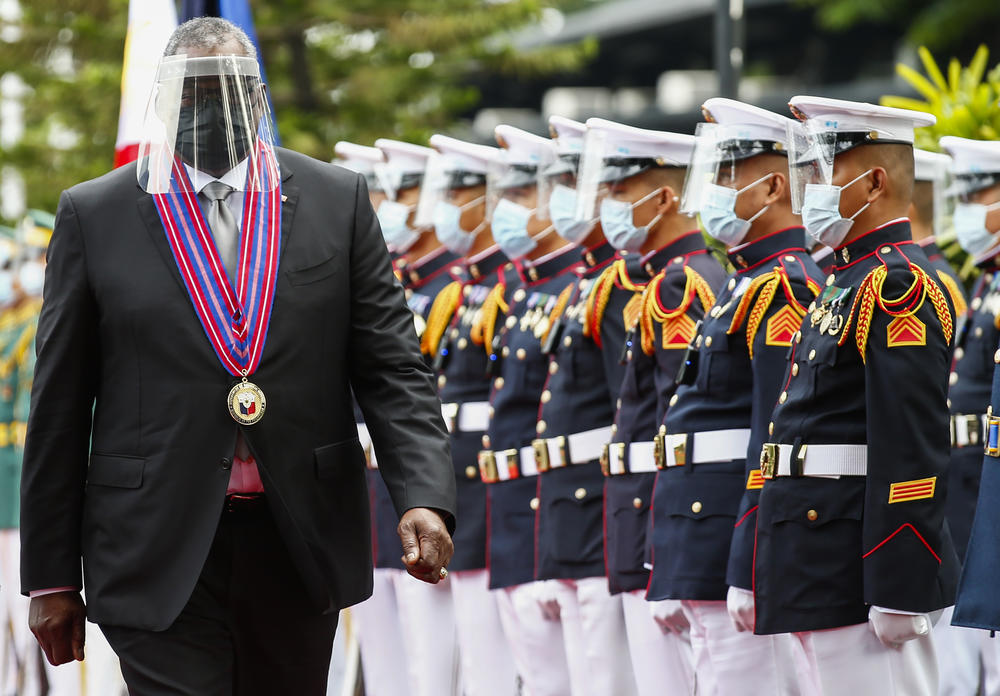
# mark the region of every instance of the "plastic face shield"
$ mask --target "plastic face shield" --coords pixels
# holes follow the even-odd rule
[[[493,212],[501,199],[506,197],[511,199],[513,192],[525,189],[540,190],[541,169],[537,164],[511,163],[507,151],[502,151],[499,156],[490,163],[487,176],[487,219],[492,220]],[[540,217],[537,203],[538,197],[533,193],[532,197],[535,201],[534,211],[535,217]]]
[[[449,191],[486,185],[487,174],[468,171],[453,159],[441,153],[433,153],[428,159],[423,178],[416,216],[416,224],[429,226],[433,224],[435,208],[439,202],[447,201]]]
[[[242,56],[215,56],[192,58],[180,55],[164,57],[160,62],[144,121],[143,136],[138,149],[137,177],[140,187],[151,193],[198,189],[197,181],[180,163],[186,164],[191,170],[219,178],[234,170],[244,179],[246,191],[269,191],[279,184],[278,165],[274,149],[274,131],[264,85],[260,78],[257,60]]]
[[[931,184],[931,190],[933,210],[933,226],[935,235],[943,232],[952,214],[955,200],[947,194],[953,187],[949,164],[947,160],[942,159],[922,163],[916,167],[915,178],[915,184],[926,182]]]

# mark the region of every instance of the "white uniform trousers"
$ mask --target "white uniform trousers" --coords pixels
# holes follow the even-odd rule
[[[394,577],[398,615],[406,652],[409,671],[409,688],[405,693],[411,696],[461,696],[458,648],[455,626],[454,607],[451,590],[451,579],[447,578],[434,585],[416,579],[404,572]]]
[[[394,577],[405,572],[396,569],[378,568],[374,570],[373,594],[369,599],[351,608],[352,617],[355,621],[365,686],[366,696],[395,696],[409,691],[407,657],[403,642],[403,636],[398,616]]]
[[[1000,633],[991,638],[989,631],[980,629],[982,650],[983,674],[983,696],[1000,696]]]
[[[456,571],[450,574],[464,690],[464,696],[517,696],[517,674],[508,644],[504,635],[497,604],[497,592],[488,589],[488,572],[484,570]]]
[[[28,609],[30,600],[20,594],[19,565],[20,546],[18,529],[0,531],[0,623],[2,652],[0,656],[0,696],[35,696],[42,693],[42,672],[51,696],[80,696],[84,694],[98,694],[110,696],[121,696],[126,692],[117,657],[96,625],[88,622],[86,626],[84,663],[72,662],[55,667],[48,663],[28,626]]]
[[[937,660],[932,637],[927,635],[906,642],[899,648],[888,648],[880,642],[870,624],[866,623],[832,629],[791,634],[800,643],[809,667],[802,685],[802,692],[808,696],[936,696],[938,688]]]
[[[795,656],[796,643],[786,634],[761,636],[737,631],[728,613],[726,601],[682,600],[681,604],[691,627],[691,643],[699,696],[727,696],[731,694],[767,694],[771,696],[815,696],[811,692],[799,690],[799,672],[806,667],[801,655]]]
[[[645,590],[621,594],[632,668],[639,696],[661,696],[668,694],[679,696],[693,696],[695,692],[695,682],[690,637],[689,633],[680,634],[672,632],[665,633],[650,614],[650,603],[644,598]]]
[[[521,696],[566,696],[569,692],[569,673],[563,641],[561,622],[547,619],[539,606],[537,583],[527,583],[498,591],[496,598],[503,631],[522,685]]]
[[[984,637],[989,634],[982,630],[950,625],[954,607],[944,609],[938,622],[931,632],[938,661],[939,679],[939,696],[964,696],[978,694],[983,670],[983,661]]]
[[[623,609],[620,595],[610,595],[605,577],[593,577],[580,580],[549,580],[559,606],[569,671],[572,696],[634,696],[637,692],[628,646]]]

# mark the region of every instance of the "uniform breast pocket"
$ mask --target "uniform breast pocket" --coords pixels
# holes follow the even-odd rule
[[[710,393],[722,393],[728,389],[730,380],[732,361],[731,357],[726,349],[721,347],[710,350],[702,349],[701,359],[703,363],[699,370],[699,379],[704,390]],[[728,337],[723,336],[715,341],[726,341]]]
[[[290,283],[294,286],[303,286],[321,282],[335,275],[339,271],[338,255],[335,253],[324,260],[297,268],[287,270],[286,275]]]
[[[804,348],[800,345],[795,356],[796,362],[800,365],[799,370],[808,369],[811,373],[814,392],[820,388],[821,381],[835,378],[835,368],[837,361],[839,345],[836,338],[825,337],[808,348]]]

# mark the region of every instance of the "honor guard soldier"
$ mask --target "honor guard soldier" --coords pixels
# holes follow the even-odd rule
[[[515,270],[494,240],[486,217],[488,171],[500,151],[496,148],[475,144],[436,134],[429,141],[440,154],[429,159],[418,210],[418,220],[430,219],[440,242],[452,253],[463,257],[460,267],[452,270],[455,279],[439,293],[432,306],[422,343],[425,353],[433,354],[444,418],[450,433],[458,496],[458,516],[462,521],[454,537],[456,552],[450,564],[452,593],[463,678],[463,693],[469,696],[512,696],[517,690],[517,675],[500,621],[496,591],[490,590],[486,559],[486,490],[476,462],[489,421],[491,378],[489,374],[491,343],[483,336],[501,326],[505,316],[500,308],[505,286]]]
[[[635,128],[619,134],[612,146],[600,131],[587,130],[574,191],[553,187],[550,205],[554,221],[561,216],[560,196],[575,195],[576,222],[584,228],[567,230],[567,236],[584,250],[586,265],[578,269],[574,284],[564,290],[550,319],[548,342],[549,376],[541,396],[534,448],[540,473],[535,564],[536,578],[547,581],[562,620],[574,696],[586,694],[631,694],[636,692],[620,596],[609,594],[603,554],[603,476],[600,457],[612,434],[614,411],[625,370],[621,360],[625,339],[625,306],[637,292],[623,263],[615,263],[616,249],[638,251],[647,228],[632,225],[630,203],[623,204],[628,219],[616,218],[615,239],[598,224],[600,203],[610,184],[648,170],[671,168],[679,163],[663,156],[665,135]],[[549,122],[565,153],[567,140],[583,136],[583,126],[564,119]],[[654,212],[646,222],[655,226],[664,215]],[[557,165],[552,174],[565,179]],[[608,644],[622,647],[607,651]],[[642,204],[656,196],[648,194]]]
[[[953,603],[959,563],[944,518],[949,432],[947,392],[955,316],[933,266],[912,239],[906,214],[912,195],[914,128],[932,125],[935,117],[923,113],[818,97],[794,97],[789,106],[803,124],[791,129],[789,162],[794,206],[799,207],[808,233],[836,251],[837,266],[797,332],[760,459],[764,483],[759,500],[754,567],[755,631],[760,634],[793,632],[809,661],[803,693],[918,696],[937,694],[936,662],[930,633],[932,613]]]
[[[1000,143],[945,136],[939,143],[952,157],[928,152],[950,169],[954,179],[947,196],[955,202],[954,222],[959,242],[982,271],[974,286],[970,305],[957,322],[954,357],[949,392],[952,443],[945,514],[960,559],[964,559],[976,509],[983,461],[985,410],[989,406],[994,367],[994,356],[1000,337],[997,324],[1000,313],[1000,279],[997,275],[997,256],[1000,252],[986,226],[982,205],[1000,199]],[[945,610],[933,633],[940,669],[942,695],[977,693],[983,668],[983,648],[993,651],[993,642],[981,632],[951,625],[951,608]],[[917,170],[920,174],[921,153],[917,150]],[[944,195],[935,196],[935,204],[943,204]],[[994,223],[993,231],[1000,230],[1000,224]],[[936,178],[943,183],[945,175]]]
[[[914,188],[911,205],[908,212],[913,238],[922,248],[925,254],[937,270],[937,276],[951,297],[957,316],[963,316],[967,308],[965,292],[957,273],[945,257],[936,242],[938,234],[943,230],[948,213],[946,195],[950,178],[951,159],[948,155],[919,149],[914,149],[915,163]],[[957,546],[961,551],[964,544]]]
[[[351,608],[351,615],[357,619],[356,625],[366,692],[371,696],[389,696],[403,692],[408,688],[406,670],[400,668],[406,661],[395,596],[394,577],[400,573],[402,566],[395,557],[385,553],[388,567],[375,567],[373,575],[373,593],[369,599]],[[334,163],[363,175],[368,186],[369,197],[374,210],[387,198],[381,183],[385,176],[385,157],[382,150],[345,141],[336,143]],[[395,522],[382,479],[373,461],[372,440],[360,409],[355,402],[354,408],[359,437],[368,465],[366,473],[370,495],[374,501],[375,491],[381,491],[383,503],[382,516],[376,515],[376,506],[372,504],[371,509],[374,555],[378,555],[380,530],[386,543],[390,543],[395,530]],[[398,256],[390,251],[394,265]],[[376,166],[384,176],[376,176]]]
[[[1000,230],[1000,143],[944,136],[939,143],[953,158],[954,193],[958,196],[953,218],[956,234],[963,247],[984,271],[970,302],[970,333],[963,327],[965,350],[956,366],[957,380],[952,389],[953,395],[966,381],[964,362],[975,363],[974,348],[994,361],[989,370],[990,390],[981,394],[979,381],[965,385],[964,391],[975,392],[980,403],[986,394],[985,433],[983,440],[986,455],[981,461],[981,471],[969,466],[967,474],[975,473],[978,479],[978,503],[968,540],[963,572],[953,618],[954,625],[1000,631],[1000,606],[993,590],[1000,567],[996,544],[1000,528],[995,502],[1000,483],[998,475],[1000,422],[996,415],[1000,410],[1000,356],[996,326],[1000,321],[1000,275],[997,271],[998,237]],[[986,668],[986,692],[997,678],[998,644],[996,638],[987,638],[983,650],[983,661]],[[971,423],[975,414],[975,403],[963,405],[971,416],[966,419]],[[959,490],[967,493],[968,487],[958,483]],[[979,450],[970,443],[969,450]],[[952,466],[956,462],[953,449]]]
[[[388,248],[400,255],[395,264],[400,273],[407,303],[413,313],[416,331],[425,360],[430,364],[434,357],[426,348],[423,339],[434,298],[453,280],[449,272],[458,258],[440,243],[429,223],[417,220],[417,208],[424,174],[429,158],[436,152],[431,148],[389,139],[377,139],[375,145],[385,156],[385,165],[374,165],[387,197],[378,207],[377,214]],[[375,488],[374,503],[376,518],[376,566],[401,569],[393,575],[398,618],[407,648],[408,692],[419,696],[456,694],[458,689],[458,663],[452,598],[448,579],[433,585],[416,581],[404,572],[397,544],[391,541],[396,535],[396,514],[387,487],[381,482]],[[422,628],[432,621],[439,627],[435,641],[426,641]],[[377,463],[377,451],[371,461]]]
[[[691,216],[680,211],[680,195],[695,139],[689,135],[650,132],[599,119],[587,121],[589,138],[605,140],[604,175],[606,194],[601,203],[601,227],[613,244],[627,238],[637,254],[627,262],[619,258],[613,267],[614,281],[633,293],[624,311],[626,343],[618,348],[624,371],[611,442],[601,456],[605,478],[604,503],[606,573],[611,594],[621,594],[632,666],[640,696],[664,693],[694,693],[695,685],[689,638],[678,604],[646,602],[645,595],[649,575],[647,532],[656,471],[653,441],[675,386],[675,379],[692,336],[670,332],[668,324],[690,329],[702,320],[726,274],[707,249],[702,235]],[[627,141],[644,136],[657,157],[671,166],[650,167],[631,175],[622,170],[615,154],[618,141]]]
[[[549,363],[543,350],[551,327],[550,315],[556,310],[562,292],[575,281],[574,269],[582,263],[578,250],[557,236],[538,208],[538,181],[544,167],[551,162],[553,144],[549,140],[503,124],[496,129],[496,139],[504,151],[491,172],[490,190],[499,198],[492,202],[491,228],[494,240],[517,267],[518,283],[508,284],[496,299],[506,318],[494,320],[492,311],[483,311],[481,330],[484,349],[488,349],[492,381],[490,421],[478,464],[488,492],[488,530],[487,562],[490,573],[490,588],[506,590],[498,596],[505,635],[526,691],[534,696],[564,696],[571,691],[561,625],[540,599],[540,587],[534,581],[536,488],[538,472],[531,443],[535,436],[539,401],[548,375]]]
[[[773,404],[780,392],[787,351],[809,305],[819,292],[822,277],[808,253],[801,219],[792,212],[787,155],[786,117],[729,99],[709,99],[701,108],[708,123],[700,124],[681,204],[683,211],[698,212],[707,233],[725,246],[734,269],[697,332],[692,321],[679,317],[662,321],[665,333],[687,326],[685,344],[690,346],[676,393],[671,397],[658,440],[659,467],[653,504],[652,570],[647,597],[654,600],[679,600],[689,624],[698,684],[707,694],[755,693],[798,694],[788,637],[755,636],[745,631],[753,628],[732,621],[725,605],[729,584],[749,593],[757,490],[762,486],[756,456],[748,467],[748,451],[759,451]],[[739,573],[729,572],[731,545]]]

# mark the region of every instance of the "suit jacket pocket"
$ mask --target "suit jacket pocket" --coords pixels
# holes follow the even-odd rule
[[[315,465],[315,474],[317,479],[332,479],[343,478],[349,474],[353,477],[358,471],[363,472],[365,468],[365,457],[360,442],[357,438],[347,440],[314,449]]]
[[[291,285],[299,286],[317,282],[326,278],[334,274],[337,269],[335,262],[336,258],[336,253],[328,258],[318,263],[311,266],[299,269],[291,269],[285,272]]]
[[[90,458],[87,480],[87,485],[92,485],[136,489],[142,487],[144,468],[146,462],[145,458],[126,455],[99,454],[93,453]]]

